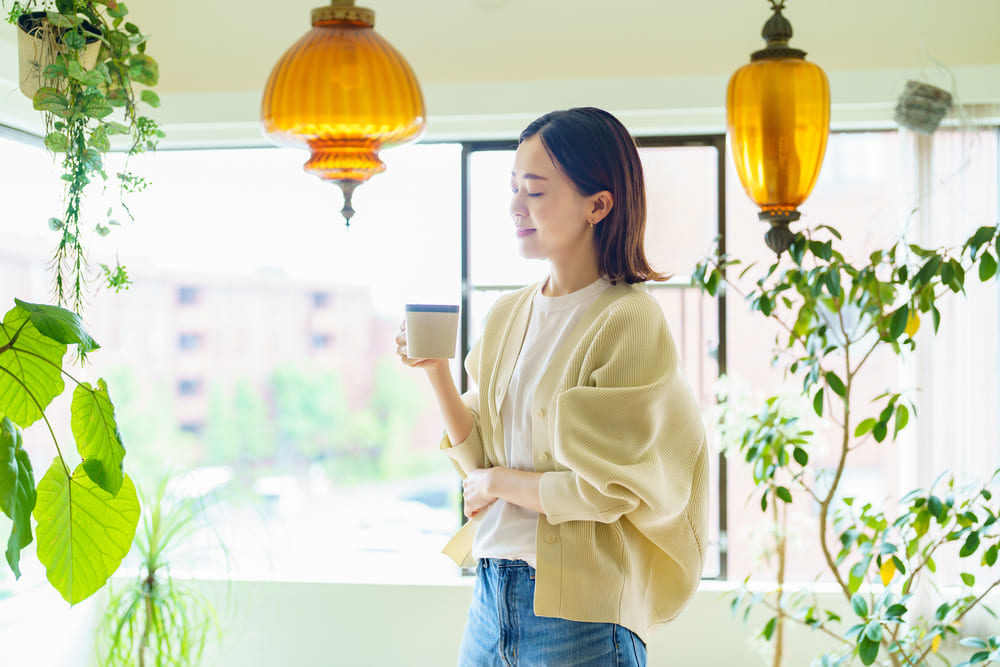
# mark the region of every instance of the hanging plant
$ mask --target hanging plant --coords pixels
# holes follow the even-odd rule
[[[33,108],[41,112],[45,128],[44,142],[47,149],[62,160],[62,179],[65,183],[62,215],[48,219],[49,228],[61,234],[52,258],[55,301],[80,313],[86,298],[87,262],[84,241],[82,205],[86,187],[96,180],[108,180],[104,162],[114,136],[122,136],[127,142],[125,167],[116,174],[120,203],[131,220],[131,214],[125,202],[126,195],[146,188],[146,180],[128,171],[129,157],[154,149],[163,134],[156,122],[140,111],[140,104],[158,108],[160,99],[152,88],[158,84],[158,64],[146,52],[148,37],[133,23],[125,21],[128,11],[124,3],[113,0],[30,0],[12,3],[7,21],[18,26],[21,55],[21,88],[32,100]],[[117,291],[129,285],[128,273],[117,262],[115,268],[101,265],[109,287]],[[94,232],[105,237],[118,224],[109,208],[106,215],[94,225]]]

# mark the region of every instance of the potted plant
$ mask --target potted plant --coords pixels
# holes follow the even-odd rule
[[[771,591],[751,591],[746,585],[731,603],[735,612],[764,607],[770,613],[760,636],[774,644],[773,666],[782,665],[783,626],[792,622],[828,635],[838,647],[817,657],[813,664],[834,667],[853,663],[924,667],[938,654],[943,639],[956,638],[971,652],[963,666],[1000,664],[1000,636],[966,636],[962,621],[1000,586],[1000,505],[990,489],[999,473],[985,474],[977,484],[963,489],[945,474],[930,488],[910,491],[895,509],[859,501],[843,493],[844,470],[855,451],[869,443],[892,440],[913,421],[914,409],[905,392],[892,389],[868,403],[858,396],[858,375],[877,350],[890,350],[899,356],[915,349],[922,314],[937,331],[941,316],[937,300],[963,292],[966,279],[974,270],[984,282],[997,276],[1000,240],[997,226],[980,227],[958,248],[929,249],[902,241],[871,253],[867,262],[852,265],[836,248],[840,235],[833,227],[821,226],[798,234],[787,253],[779,257],[744,295],[729,271],[741,260],[717,253],[696,267],[692,282],[714,296],[722,285],[745,298],[751,309],[777,322],[783,333],[773,362],[801,381],[800,393],[818,415],[834,413],[838,440],[832,474],[823,474],[809,456],[814,435],[780,397],[769,397],[761,408],[740,419],[723,404],[729,455],[744,459],[752,476],[761,509],[772,517],[778,574],[776,585]],[[830,575],[850,612],[847,618],[821,604],[808,587],[795,592],[785,589],[784,567],[795,555],[785,544],[786,509],[792,503],[809,503],[816,516],[815,537],[823,557],[822,573]],[[935,560],[954,556],[961,567],[960,582],[943,581],[936,573]]]
[[[70,305],[78,314],[83,310],[87,281],[87,263],[84,241],[83,197],[88,185],[96,179],[107,180],[105,157],[112,147],[112,138],[119,135],[127,141],[125,166],[116,175],[121,206],[131,218],[124,196],[144,189],[147,181],[129,171],[128,157],[154,149],[163,134],[156,122],[142,112],[140,105],[159,107],[159,97],[152,88],[158,83],[158,63],[146,53],[148,36],[126,18],[129,13],[124,3],[113,0],[17,0],[11,3],[7,21],[19,27],[19,41],[27,51],[20,59],[27,64],[22,87],[31,93],[33,107],[42,113],[45,129],[44,144],[50,152],[62,158],[62,180],[66,181],[62,214],[49,218],[49,227],[61,235],[53,255],[54,291],[57,305]],[[128,274],[119,263],[114,268],[101,265],[109,286],[117,290],[128,286]],[[117,223],[111,209],[93,228],[98,235],[106,236]]]
[[[194,556],[191,550],[192,537],[204,525],[205,501],[201,496],[182,496],[171,491],[171,476],[167,475],[159,482],[152,497],[145,497],[142,524],[135,541],[133,551],[139,562],[137,575],[116,590],[114,586],[97,635],[99,663],[103,667],[190,667],[198,664],[210,633],[220,631],[214,606],[196,588],[172,575],[171,566]]]

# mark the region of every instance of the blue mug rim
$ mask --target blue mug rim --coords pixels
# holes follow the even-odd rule
[[[455,305],[423,304],[406,304],[406,312],[429,312],[452,313],[459,313],[459,306]]]

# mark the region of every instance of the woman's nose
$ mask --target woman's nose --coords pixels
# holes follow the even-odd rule
[[[519,193],[513,193],[511,199],[510,210],[512,217],[523,217],[527,215],[527,212],[525,204],[525,198]]]

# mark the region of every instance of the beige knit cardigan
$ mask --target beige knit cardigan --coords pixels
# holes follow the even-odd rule
[[[694,595],[704,563],[708,500],[708,451],[700,412],[678,362],[678,356],[659,305],[638,286],[619,283],[602,294],[559,348],[541,378],[532,402],[532,449],[535,470],[542,473],[539,490],[544,515],[538,519],[535,614],[582,621],[619,623],[635,632],[645,641],[652,626],[673,619]],[[527,329],[536,284],[500,298],[487,317],[483,335],[466,358],[466,368],[477,389],[462,395],[474,418],[473,430],[465,441],[454,446],[445,435],[441,444],[462,476],[469,469],[506,465],[500,409]],[[467,522],[443,551],[461,565],[472,566],[471,546],[478,519]]]

